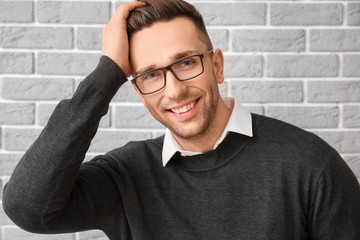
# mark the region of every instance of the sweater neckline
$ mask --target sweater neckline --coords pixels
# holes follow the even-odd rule
[[[247,136],[233,132],[229,132],[225,139],[219,145],[216,149],[207,152],[202,154],[191,156],[181,156],[180,152],[176,152],[170,160],[167,166],[171,167],[179,167],[186,171],[197,172],[209,171],[217,168],[225,164],[229,161],[242,150],[244,146],[248,143],[251,138]]]

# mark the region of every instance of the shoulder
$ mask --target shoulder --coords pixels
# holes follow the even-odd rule
[[[293,162],[299,161],[302,163],[308,163],[314,166],[322,167],[332,154],[337,152],[326,142],[315,134],[304,130],[291,124],[272,118],[255,114],[252,114],[254,137],[261,145],[264,151],[268,151],[275,152],[280,155],[285,155],[291,158]]]
[[[315,145],[315,147],[323,148],[327,149],[331,148],[328,143],[327,143],[322,139],[313,133],[307,131],[291,124],[283,121],[262,115],[252,114],[252,118],[254,135],[260,135],[263,137],[269,137],[276,141],[282,142],[286,142],[294,144],[301,146],[302,145],[308,147],[310,143]]]

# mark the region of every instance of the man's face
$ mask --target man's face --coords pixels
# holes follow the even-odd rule
[[[140,95],[144,103],[154,118],[170,129],[173,134],[180,138],[186,139],[190,139],[202,136],[211,131],[212,124],[217,112],[219,96],[219,92],[217,84],[223,82],[222,69],[222,65],[219,73],[219,64],[214,60],[219,52],[205,56],[203,60],[204,66],[204,72],[199,76],[190,80],[181,82],[177,80],[171,71],[166,71],[166,87],[157,92],[147,95]],[[176,18],[167,22],[159,22],[141,30],[133,35],[130,40],[130,57],[133,74],[136,76],[146,71],[157,68],[166,66],[182,58],[196,54],[202,54],[208,51],[207,45],[200,37],[194,23],[190,20],[186,18]]]

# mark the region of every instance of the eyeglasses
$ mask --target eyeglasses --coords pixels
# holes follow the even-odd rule
[[[194,78],[200,75],[204,72],[204,66],[203,61],[204,57],[208,55],[214,51],[210,50],[203,54],[192,55],[181,59],[165,67],[152,70],[144,73],[138,76],[131,80],[131,81],[143,95],[151,94],[161,90],[165,87],[166,83],[166,71],[170,70],[179,81],[186,81]]]

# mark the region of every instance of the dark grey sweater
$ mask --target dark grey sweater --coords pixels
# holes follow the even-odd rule
[[[253,138],[231,132],[217,149],[198,156],[186,157],[176,154],[166,167],[162,166],[161,155],[164,137],[151,140],[129,143],[89,162],[81,163],[97,128],[101,117],[106,114],[109,102],[122,83],[126,81],[126,77],[116,64],[106,57],[102,57],[96,70],[82,82],[72,99],[61,101],[40,136],[21,159],[4,191],[3,204],[5,211],[13,221],[25,230],[40,233],[59,233],[98,229],[103,230],[110,239],[197,239],[269,239],[280,240],[313,239],[360,240],[360,187],[354,175],[334,149],[314,135],[280,121],[253,114]]]

